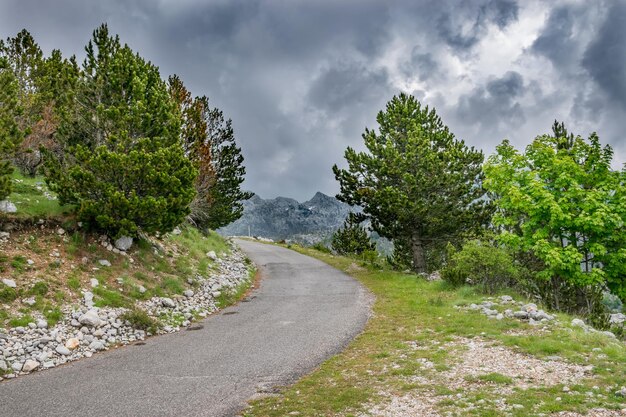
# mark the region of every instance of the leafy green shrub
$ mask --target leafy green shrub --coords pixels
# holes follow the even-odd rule
[[[626,171],[612,170],[613,149],[609,146],[602,146],[597,135],[593,132],[587,140],[568,133],[563,124],[555,122],[552,134],[539,136],[521,153],[506,140],[497,147],[497,153],[491,156],[484,167],[486,177],[484,185],[492,194],[498,210],[492,221],[504,231],[498,239],[515,251],[531,253],[543,263],[543,268],[537,271],[537,277],[550,285],[555,284],[571,291],[572,296],[582,295],[589,287],[606,287],[626,302],[626,243],[624,202],[626,197]],[[588,309],[584,296],[579,307]],[[573,297],[566,302],[576,301]]]
[[[157,320],[148,315],[145,311],[138,309],[132,309],[122,314],[120,317],[121,320],[128,321],[133,328],[137,329],[142,330],[153,333],[156,332],[161,325],[161,323]]]
[[[513,258],[507,250],[482,241],[473,240],[465,243],[460,251],[456,251],[450,244],[449,249],[449,257],[447,265],[441,271],[442,279],[454,285],[459,286],[467,283],[480,286],[486,293],[492,293],[501,288],[508,288],[518,286],[522,277],[522,269],[514,263]]]
[[[13,301],[17,298],[17,291],[13,288],[10,287],[3,284],[0,284],[0,301],[2,302],[9,303]]]
[[[375,245],[370,239],[365,229],[361,224],[361,219],[352,212],[348,217],[344,222],[343,226],[333,234],[331,244],[332,249],[340,255],[359,255],[366,251],[375,251]]]

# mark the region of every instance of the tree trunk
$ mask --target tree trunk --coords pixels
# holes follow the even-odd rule
[[[424,252],[423,243],[418,233],[414,233],[411,239],[411,245],[413,264],[413,268],[415,272],[420,273],[427,273],[426,266],[425,254]]]

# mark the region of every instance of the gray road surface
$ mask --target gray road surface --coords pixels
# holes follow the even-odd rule
[[[54,369],[36,373],[0,384],[0,416],[152,416],[233,416],[238,414],[249,398],[274,386],[288,384],[343,348],[364,326],[369,315],[370,295],[353,279],[319,261],[279,247],[240,240],[240,245],[260,268],[263,278],[261,286],[242,302],[200,322],[203,329],[149,338],[145,345],[124,347]]]

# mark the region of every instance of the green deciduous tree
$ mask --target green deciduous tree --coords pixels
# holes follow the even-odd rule
[[[626,301],[626,173],[611,170],[612,150],[609,146],[602,147],[596,133],[591,134],[588,140],[568,134],[563,124],[555,123],[552,135],[539,136],[521,154],[507,140],[497,147],[497,153],[490,157],[484,168],[486,175],[485,186],[493,195],[498,209],[493,222],[502,228],[501,240],[513,249],[534,254],[543,264],[537,278],[554,286],[565,284],[579,288],[591,288],[606,284],[617,295]],[[552,306],[559,308],[559,297],[553,299]]]
[[[6,59],[0,57],[0,200],[4,200],[11,192],[11,180],[10,176],[13,172],[13,168],[10,160],[14,152],[19,145],[23,138],[23,133],[19,128],[17,120],[21,112],[18,97],[18,84],[17,80],[9,66]]]
[[[62,203],[76,205],[79,217],[92,226],[103,230],[113,236],[170,231],[185,218],[194,195],[193,184],[196,174],[192,164],[185,156],[180,137],[180,119],[176,104],[171,100],[166,84],[161,78],[157,67],[147,62],[125,45],[121,45],[118,37],[110,36],[106,24],[96,29],[86,49],[86,56],[71,106],[63,113],[58,136],[64,151],[58,155],[48,152],[46,156],[47,181]]]
[[[371,251],[375,250],[375,244],[371,241],[365,228],[361,225],[362,219],[357,215],[350,213],[348,217],[344,222],[343,226],[333,234],[331,244],[332,249],[339,254],[344,255],[359,255],[366,251]]]
[[[368,152],[358,152],[350,147],[345,151],[348,169],[332,168],[342,188],[337,198],[349,204],[363,207],[364,212],[371,220],[373,229],[382,236],[392,239],[397,247],[409,247],[412,255],[413,267],[417,272],[427,272],[425,252],[435,246],[457,241],[461,236],[474,234],[489,217],[489,206],[482,197],[485,193],[481,186],[483,154],[455,138],[433,109],[423,107],[413,96],[401,94],[389,101],[384,112],[378,114],[379,131],[366,129],[363,136]]]

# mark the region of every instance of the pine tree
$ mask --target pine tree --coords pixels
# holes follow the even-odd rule
[[[199,173],[195,183],[196,195],[191,205],[190,220],[200,228],[208,228],[215,229],[228,224],[240,217],[243,211],[242,201],[250,198],[252,194],[241,190],[240,186],[244,179],[245,172],[244,161],[241,151],[236,145],[231,120],[225,120],[222,110],[210,107],[208,97],[204,96],[193,98],[177,75],[169,77],[169,91],[178,108],[182,118],[181,134],[186,154],[196,167]]]
[[[9,38],[4,42],[0,41],[0,55],[5,56],[18,82],[18,102],[23,111],[17,120],[19,128],[27,134],[21,145],[17,150],[13,159],[14,164],[25,174],[34,176],[43,160],[39,149],[43,147],[49,150],[58,151],[58,144],[55,139],[56,130],[59,123],[59,114],[66,108],[72,97],[79,70],[74,58],[64,59],[59,50],[53,50],[49,58],[44,56],[39,46],[29,32],[24,29],[13,38]]]
[[[240,218],[243,213],[243,201],[251,198],[254,194],[242,190],[241,185],[245,178],[244,158],[239,147],[236,145],[231,119],[225,120],[221,110],[214,108],[208,112],[208,129],[210,140],[210,150],[217,181],[210,190],[210,198],[213,203],[209,206],[207,227],[214,229],[224,226]]]
[[[0,200],[6,199],[11,193],[11,176],[13,169],[10,159],[23,138],[23,133],[19,128],[17,120],[21,112],[19,104],[18,95],[19,85],[6,59],[0,57]]]
[[[426,252],[435,246],[457,241],[462,237],[476,232],[489,218],[489,207],[483,198],[485,191],[481,188],[483,153],[472,148],[468,148],[463,141],[458,141],[444,124],[434,110],[423,106],[411,95],[401,94],[388,102],[386,110],[378,113],[379,132],[366,129],[363,138],[368,152],[357,152],[350,147],[345,151],[348,169],[340,169],[335,165],[333,170],[341,188],[337,198],[349,204],[363,207],[363,211],[371,220],[373,229],[381,235],[394,241],[397,247],[410,247],[414,271],[427,272]]]
[[[353,213],[350,213],[348,217],[344,222],[343,226],[333,234],[331,244],[332,249],[340,255],[359,255],[366,251],[371,251],[375,250],[375,245],[370,239],[365,229],[361,224],[361,218]]]
[[[185,155],[180,138],[180,117],[157,67],[144,60],[127,46],[121,46],[118,36],[110,36],[106,24],[94,31],[93,37],[86,48],[86,56],[70,108],[64,112],[58,134],[63,150],[60,154],[46,153],[46,172],[48,185],[58,194],[61,204],[75,204],[80,219],[92,226],[115,236],[126,235],[133,236],[142,231],[148,233],[171,231],[190,212],[188,207],[194,195],[193,182],[197,173]]]

